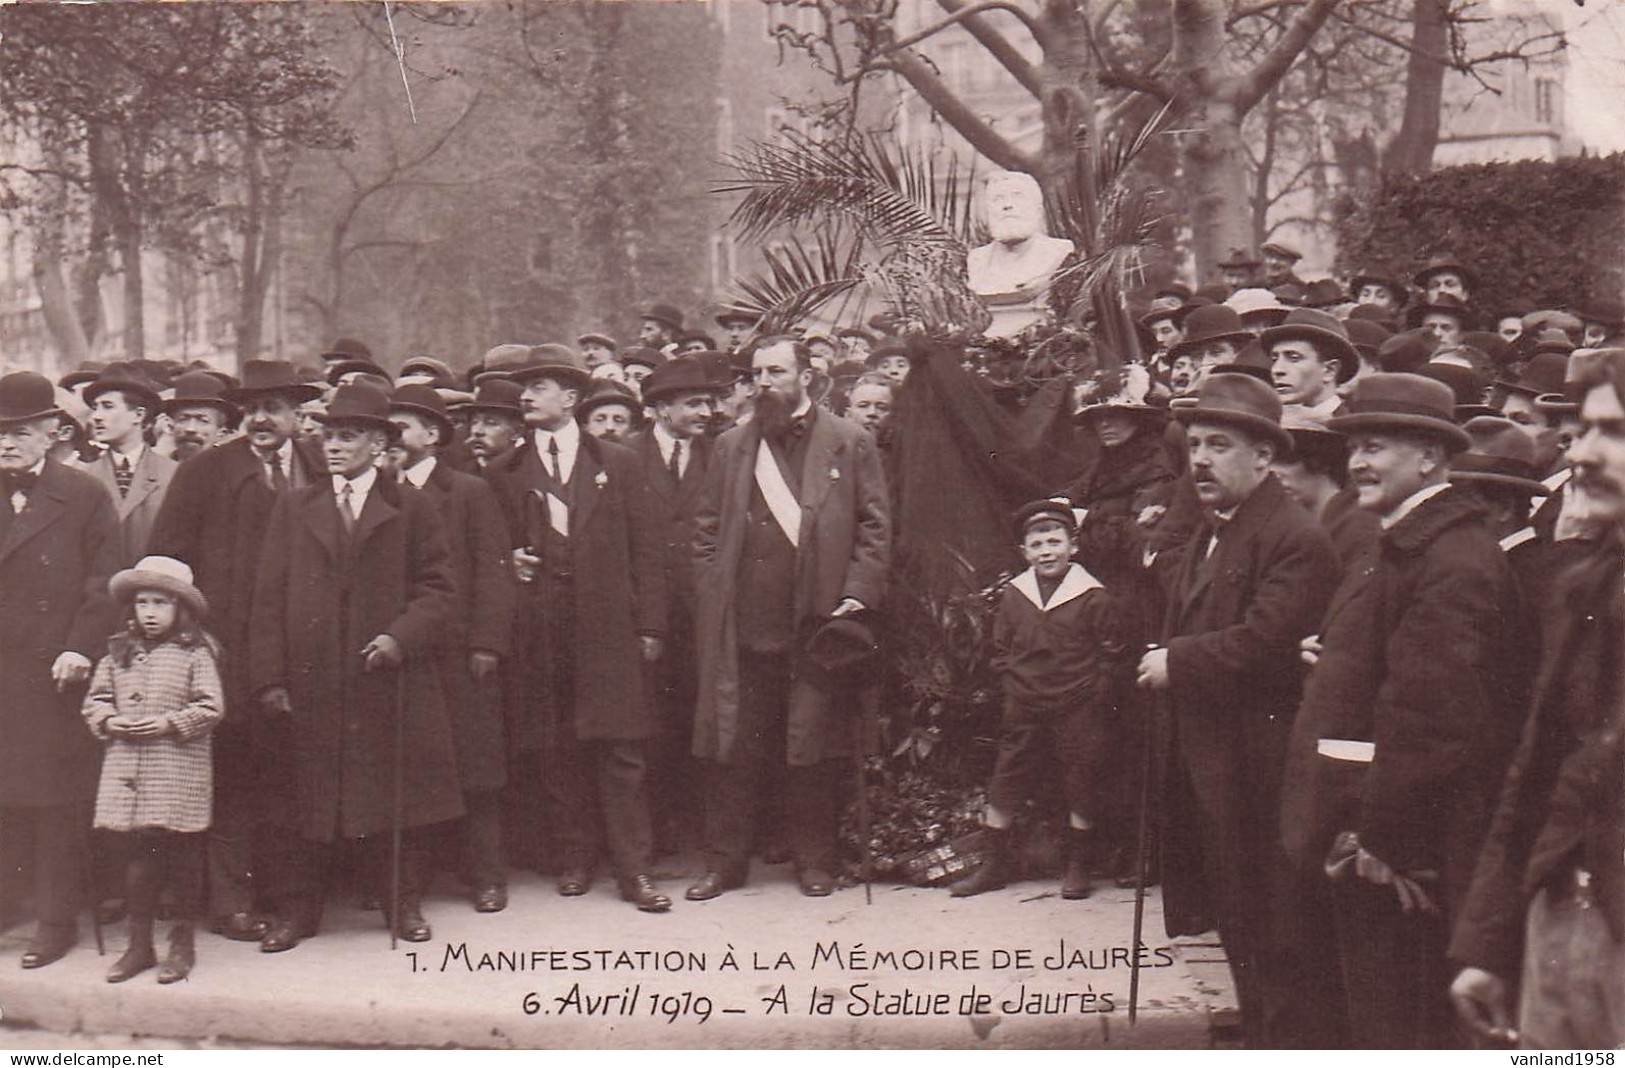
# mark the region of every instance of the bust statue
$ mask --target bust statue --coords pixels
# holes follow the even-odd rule
[[[985,333],[995,337],[1011,337],[1046,315],[1045,303],[1053,274],[1075,247],[1071,241],[1052,237],[1045,232],[1042,192],[1036,180],[1025,173],[1001,171],[990,175],[985,184],[981,204],[982,217],[993,240],[968,252],[966,264],[968,286],[988,307],[994,320]]]

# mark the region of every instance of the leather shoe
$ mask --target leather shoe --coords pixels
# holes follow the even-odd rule
[[[659,892],[648,875],[638,874],[622,882],[621,893],[622,899],[631,902],[641,911],[655,913],[662,913],[670,910],[672,903],[669,897]]]
[[[556,882],[557,892],[562,896],[570,897],[581,896],[587,893],[591,885],[591,878],[587,871],[579,868],[567,869],[558,876]]]
[[[834,889],[834,880],[830,874],[820,869],[808,867],[798,872],[798,878],[802,894],[811,897],[821,897],[830,896]]]
[[[402,940],[415,943],[428,941],[432,936],[430,925],[422,915],[420,902],[415,899],[401,899],[396,933]],[[387,925],[389,917],[387,907],[383,912]]]
[[[685,891],[685,897],[692,901],[702,901],[714,899],[728,890],[735,889],[744,885],[744,879],[731,879],[719,872],[707,871]]]
[[[267,919],[244,911],[224,916],[215,917],[210,926],[213,932],[229,939],[240,941],[261,941],[271,928],[271,922]]]
[[[33,969],[47,966],[62,958],[77,942],[77,931],[72,928],[50,927],[37,930],[21,959],[21,967],[25,969]]]
[[[302,940],[316,935],[316,925],[312,923],[304,923],[292,918],[278,918],[261,940],[260,948],[262,952],[271,953],[286,951],[296,947]]]
[[[473,894],[475,910],[480,913],[494,913],[503,911],[508,905],[507,888],[499,884],[478,887]]]

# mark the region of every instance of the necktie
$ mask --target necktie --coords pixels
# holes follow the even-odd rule
[[[287,476],[283,469],[282,460],[279,452],[272,452],[267,460],[267,464],[269,468],[271,484],[274,490],[278,493],[285,491],[289,485]]]
[[[680,481],[681,477],[681,460],[682,442],[679,440],[674,442],[669,464],[670,473],[674,481]]]
[[[550,472],[554,480],[562,485],[564,480],[562,476],[560,454],[556,436],[549,436],[548,451]]]
[[[25,495],[29,493],[37,481],[37,474],[30,470],[11,472],[0,472],[0,485],[3,485],[8,495],[14,495],[20,493]]]
[[[128,458],[114,454],[115,479],[118,490],[121,497],[127,496],[128,491],[133,481],[133,472]]]
[[[353,488],[351,482],[347,481],[342,485],[339,495],[339,511],[347,535],[353,532],[357,518],[352,506]]]

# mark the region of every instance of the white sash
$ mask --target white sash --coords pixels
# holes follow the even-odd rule
[[[1374,742],[1355,740],[1321,738],[1317,742],[1317,753],[1322,756],[1341,761],[1359,763],[1370,763],[1374,760],[1375,748]]]
[[[784,478],[767,442],[763,440],[759,442],[755,466],[755,480],[775,520],[793,547],[799,547],[799,531],[801,516],[800,505]]]
[[[564,501],[551,491],[545,493],[540,490],[531,490],[535,495],[543,500],[546,508],[549,524],[561,537],[569,538],[569,510]]]

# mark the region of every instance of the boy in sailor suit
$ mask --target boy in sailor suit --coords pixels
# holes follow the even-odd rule
[[[1108,708],[1127,649],[1116,642],[1112,597],[1095,577],[1072,559],[1077,539],[1073,515],[1067,502],[1044,500],[1026,505],[1015,514],[1015,528],[1028,568],[1004,588],[994,621],[994,666],[1002,675],[1005,697],[997,759],[982,820],[993,843],[985,863],[969,878],[955,885],[951,894],[961,898],[1004,886],[1007,876],[1010,823],[1021,804],[1038,796],[1039,776],[1051,756],[1059,766],[1062,790],[1068,805],[1068,864],[1062,887],[1063,899],[1085,899],[1092,889],[1088,872],[1097,798],[1093,797],[1106,754]]]

